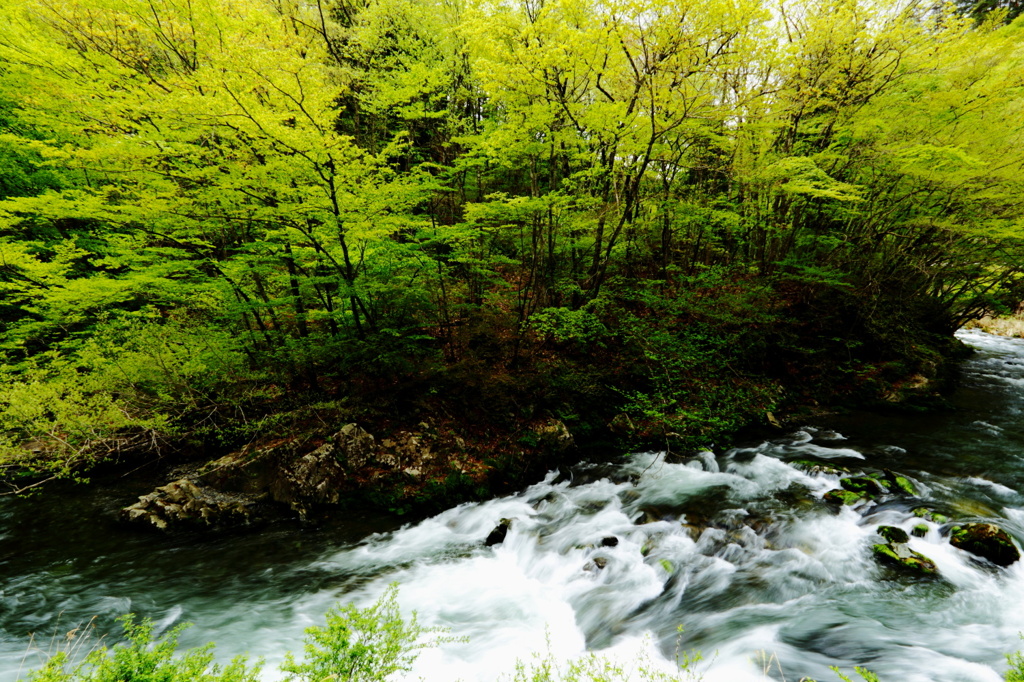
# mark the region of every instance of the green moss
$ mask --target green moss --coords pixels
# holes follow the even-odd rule
[[[926,524],[922,523],[914,526],[911,532],[912,535],[916,537],[924,537],[928,534],[929,526]]]
[[[908,548],[904,545],[893,546],[892,544],[875,544],[872,548],[874,554],[878,560],[891,566],[910,572],[926,575],[936,575],[938,571],[934,563],[923,555]]]
[[[916,507],[911,512],[914,516],[932,521],[939,524],[944,524],[950,521],[948,517],[924,507]]]
[[[867,476],[859,476],[855,477],[848,477],[840,479],[840,484],[844,489],[870,497],[887,492],[886,487],[879,481]]]
[[[899,563],[900,559],[890,546],[886,544],[874,544],[872,549],[876,557]]]
[[[866,499],[865,496],[857,492],[847,490],[837,489],[826,492],[823,498],[826,502],[841,505],[852,505],[861,500]]]
[[[888,542],[891,544],[909,543],[909,535],[902,529],[897,527],[884,525],[879,527],[877,532]]]
[[[892,479],[895,486],[907,493],[909,495],[917,495],[917,490],[909,480],[905,477],[897,475]]]

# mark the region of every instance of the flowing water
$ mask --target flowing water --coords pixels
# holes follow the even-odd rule
[[[113,523],[113,511],[127,502],[123,487],[1,503],[0,515],[0,680],[16,680],[46,652],[66,644],[64,633],[94,617],[98,635],[117,632],[113,618],[130,610],[153,619],[160,630],[188,620],[197,624],[181,638],[186,647],[216,640],[220,658],[244,652],[267,658],[266,680],[274,680],[285,650],[300,651],[303,628],[322,622],[324,612],[338,600],[367,604],[397,580],[403,610],[417,610],[422,624],[445,626],[469,640],[422,653],[411,680],[492,680],[535,651],[566,659],[592,649],[627,663],[642,655],[670,670],[677,651],[701,650],[703,679],[733,682],[807,677],[836,680],[828,666],[866,666],[888,682],[998,681],[1024,627],[1024,561],[1001,570],[952,547],[936,522],[910,546],[936,562],[941,579],[914,579],[878,564],[870,551],[881,523],[910,529],[921,521],[909,512],[921,503],[960,521],[992,521],[1024,540],[1024,342],[968,331],[960,337],[980,350],[966,365],[953,412],[892,417],[863,414],[831,418],[757,445],[670,464],[656,453],[634,455],[619,465],[583,466],[566,475],[554,473],[520,494],[456,508],[402,528],[391,518],[350,519],[343,525],[312,530],[280,525],[258,533],[212,538],[167,538],[125,530]],[[820,499],[839,483],[837,475],[806,473],[790,462],[810,458],[849,468],[887,467],[910,477],[920,493],[837,510]],[[488,548],[482,542],[500,518],[515,519],[503,544]]]

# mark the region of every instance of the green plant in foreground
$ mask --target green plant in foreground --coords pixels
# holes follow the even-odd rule
[[[1017,651],[1011,654],[1007,654],[1006,658],[1011,667],[1005,674],[1005,678],[1007,682],[1024,682],[1024,652]],[[1020,636],[1024,640],[1024,633]]]
[[[348,682],[376,682],[389,679],[394,673],[409,671],[420,650],[456,640],[442,635],[443,629],[424,627],[418,624],[415,612],[408,621],[401,615],[397,601],[398,586],[394,582],[372,606],[361,610],[353,605],[337,606],[326,612],[326,626],[312,626],[306,630],[303,661],[297,663],[291,653],[287,654],[281,670],[289,674],[286,680]]]
[[[66,651],[54,655],[38,670],[30,673],[28,682],[258,682],[262,663],[249,664],[243,657],[237,657],[224,667],[213,664],[213,644],[189,650],[179,657],[174,657],[180,634],[188,625],[180,625],[154,641],[152,623],[147,620],[137,623],[132,614],[120,618],[128,641],[111,649],[102,647],[91,652],[79,663],[74,663]]]
[[[854,669],[865,682],[879,682],[879,677],[867,669],[860,667],[855,667]],[[832,666],[830,669],[839,677],[842,682],[854,682],[851,678],[841,672],[838,667]]]

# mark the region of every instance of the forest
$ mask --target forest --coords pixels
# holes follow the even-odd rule
[[[386,429],[433,419],[493,439],[546,417],[559,419],[583,443],[658,441],[676,449],[707,446],[782,412],[842,402],[927,405],[958,352],[951,332],[982,314],[1012,312],[1024,298],[1024,26],[1019,3],[947,4],[904,0],[311,0],[6,0],[0,47],[0,444],[6,478],[15,492],[48,476],[83,476],[96,464],[181,450],[228,451],[265,434],[285,435],[314,410]]]

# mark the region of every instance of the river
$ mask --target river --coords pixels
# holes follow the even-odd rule
[[[16,680],[66,641],[65,633],[93,618],[96,635],[115,641],[115,617],[130,611],[154,619],[160,631],[185,620],[196,624],[181,637],[184,647],[215,641],[220,659],[244,652],[266,658],[265,680],[281,679],[275,668],[287,650],[300,652],[303,628],[322,622],[324,612],[338,600],[369,604],[396,580],[403,609],[469,640],[422,653],[411,679],[490,681],[536,651],[564,660],[592,649],[631,665],[640,653],[668,670],[677,649],[702,651],[705,660],[696,667],[707,681],[837,680],[828,666],[866,666],[888,682],[987,682],[999,680],[1024,628],[1024,561],[998,570],[951,546],[936,522],[910,546],[936,562],[941,579],[911,579],[877,563],[870,551],[880,523],[910,528],[920,522],[909,510],[923,503],[960,521],[991,521],[1024,540],[1024,342],[963,330],[960,338],[979,350],[965,365],[952,412],[888,416],[860,413],[824,420],[750,447],[703,455],[686,463],[667,463],[659,453],[634,454],[621,464],[582,466],[569,473],[554,473],[519,494],[455,508],[411,525],[390,517],[353,518],[318,530],[283,524],[258,532],[215,537],[163,537],[124,529],[114,522],[114,511],[128,502],[123,485],[74,490],[65,495],[0,501],[0,680]],[[837,509],[820,501],[839,477],[806,473],[788,462],[806,457],[847,467],[885,466],[911,478],[920,495]],[[501,517],[515,519],[504,543],[488,548],[482,542]]]

